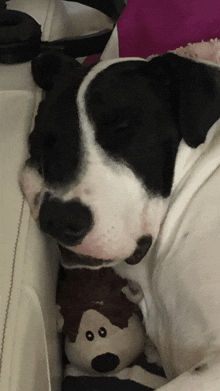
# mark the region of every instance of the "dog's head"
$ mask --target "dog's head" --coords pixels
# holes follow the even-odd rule
[[[164,55],[155,57],[149,61],[131,58],[102,62],[91,68],[82,67],[74,59],[50,52],[35,59],[32,68],[35,81],[45,92],[44,100],[40,103],[34,129],[29,138],[30,157],[27,161],[21,176],[21,186],[28,202],[34,219],[38,221],[41,229],[56,239],[62,246],[67,267],[74,267],[77,263],[93,267],[108,266],[125,260],[132,264],[139,262],[147,252],[156,237],[167,206],[172,187],[176,157],[180,140],[183,139],[190,147],[195,148],[205,141],[206,135],[211,125],[220,117],[220,95],[217,81],[219,77],[216,68],[169,53]]]

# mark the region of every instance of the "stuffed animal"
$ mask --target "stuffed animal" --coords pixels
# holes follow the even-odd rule
[[[137,365],[131,366],[145,351],[146,337],[140,312],[136,303],[141,297],[139,290],[133,286],[129,287],[128,281],[119,277],[110,267],[97,270],[80,269],[66,270],[66,276],[59,286],[57,300],[62,317],[60,327],[65,336],[65,352],[69,363],[66,367],[62,391],[112,390],[120,384],[120,390],[127,389],[135,384],[134,390],[151,390],[160,386],[167,381],[159,375],[158,383],[152,375]],[[134,302],[130,301],[127,297],[132,297]],[[135,367],[139,367],[135,373]]]

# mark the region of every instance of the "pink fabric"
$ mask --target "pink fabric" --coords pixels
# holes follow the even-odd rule
[[[220,64],[220,41],[216,37],[214,40],[212,39],[208,42],[190,43],[187,46],[178,48],[174,52],[182,56],[190,58],[197,58],[197,59],[209,61],[218,64]]]
[[[128,0],[127,6],[118,22],[119,46],[119,52],[121,57],[136,56],[145,58],[153,54],[160,54],[170,50],[174,50],[180,46],[184,46],[191,42],[209,41],[212,38],[220,38],[220,0]]]
[[[84,60],[83,65],[91,65],[97,62],[99,62],[101,56],[101,52],[100,54],[97,54],[89,56]]]

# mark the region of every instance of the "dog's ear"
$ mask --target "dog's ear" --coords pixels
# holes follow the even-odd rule
[[[34,80],[38,86],[45,90],[51,90],[58,79],[59,80],[62,76],[67,76],[70,72],[73,72],[73,68],[81,69],[82,67],[80,63],[76,60],[70,57],[55,51],[52,51],[41,54],[32,61],[32,73]]]
[[[220,117],[220,71],[213,63],[213,66],[171,53],[168,53],[164,55],[156,57],[151,62],[158,63],[156,67],[157,71],[155,76],[159,76],[161,88],[169,86],[170,95],[170,99],[172,99],[171,106],[175,107],[176,111],[175,115],[179,124],[180,135],[190,147],[196,148],[205,141],[206,136],[209,129]]]
[[[182,64],[182,75],[180,89],[180,107],[179,112],[180,130],[186,143],[191,147],[195,148],[205,141],[208,132],[210,128],[220,117],[220,71],[217,67],[208,65],[204,63],[198,62],[180,57]]]

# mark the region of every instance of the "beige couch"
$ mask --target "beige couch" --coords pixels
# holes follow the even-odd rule
[[[59,261],[59,254],[55,243],[41,234],[30,216],[28,207],[22,196],[18,183],[19,172],[27,155],[27,137],[33,126],[34,117],[39,103],[42,98],[42,90],[35,85],[31,77],[30,62],[12,65],[0,65],[0,215],[0,387],[1,391],[56,391],[60,389],[61,371],[59,348],[56,329],[56,317],[55,300],[56,284]],[[63,37],[77,35],[83,35],[84,15],[86,23],[86,33],[94,32],[94,19],[98,30],[105,22],[107,27],[111,26],[111,22],[101,13],[90,14],[89,19],[87,13],[80,11],[78,16],[75,9],[68,7],[60,0],[10,0],[7,8],[25,12],[31,15],[42,27],[42,40],[53,40]],[[81,22],[76,27],[75,22],[80,16]],[[89,31],[89,21],[91,21],[91,28]]]

